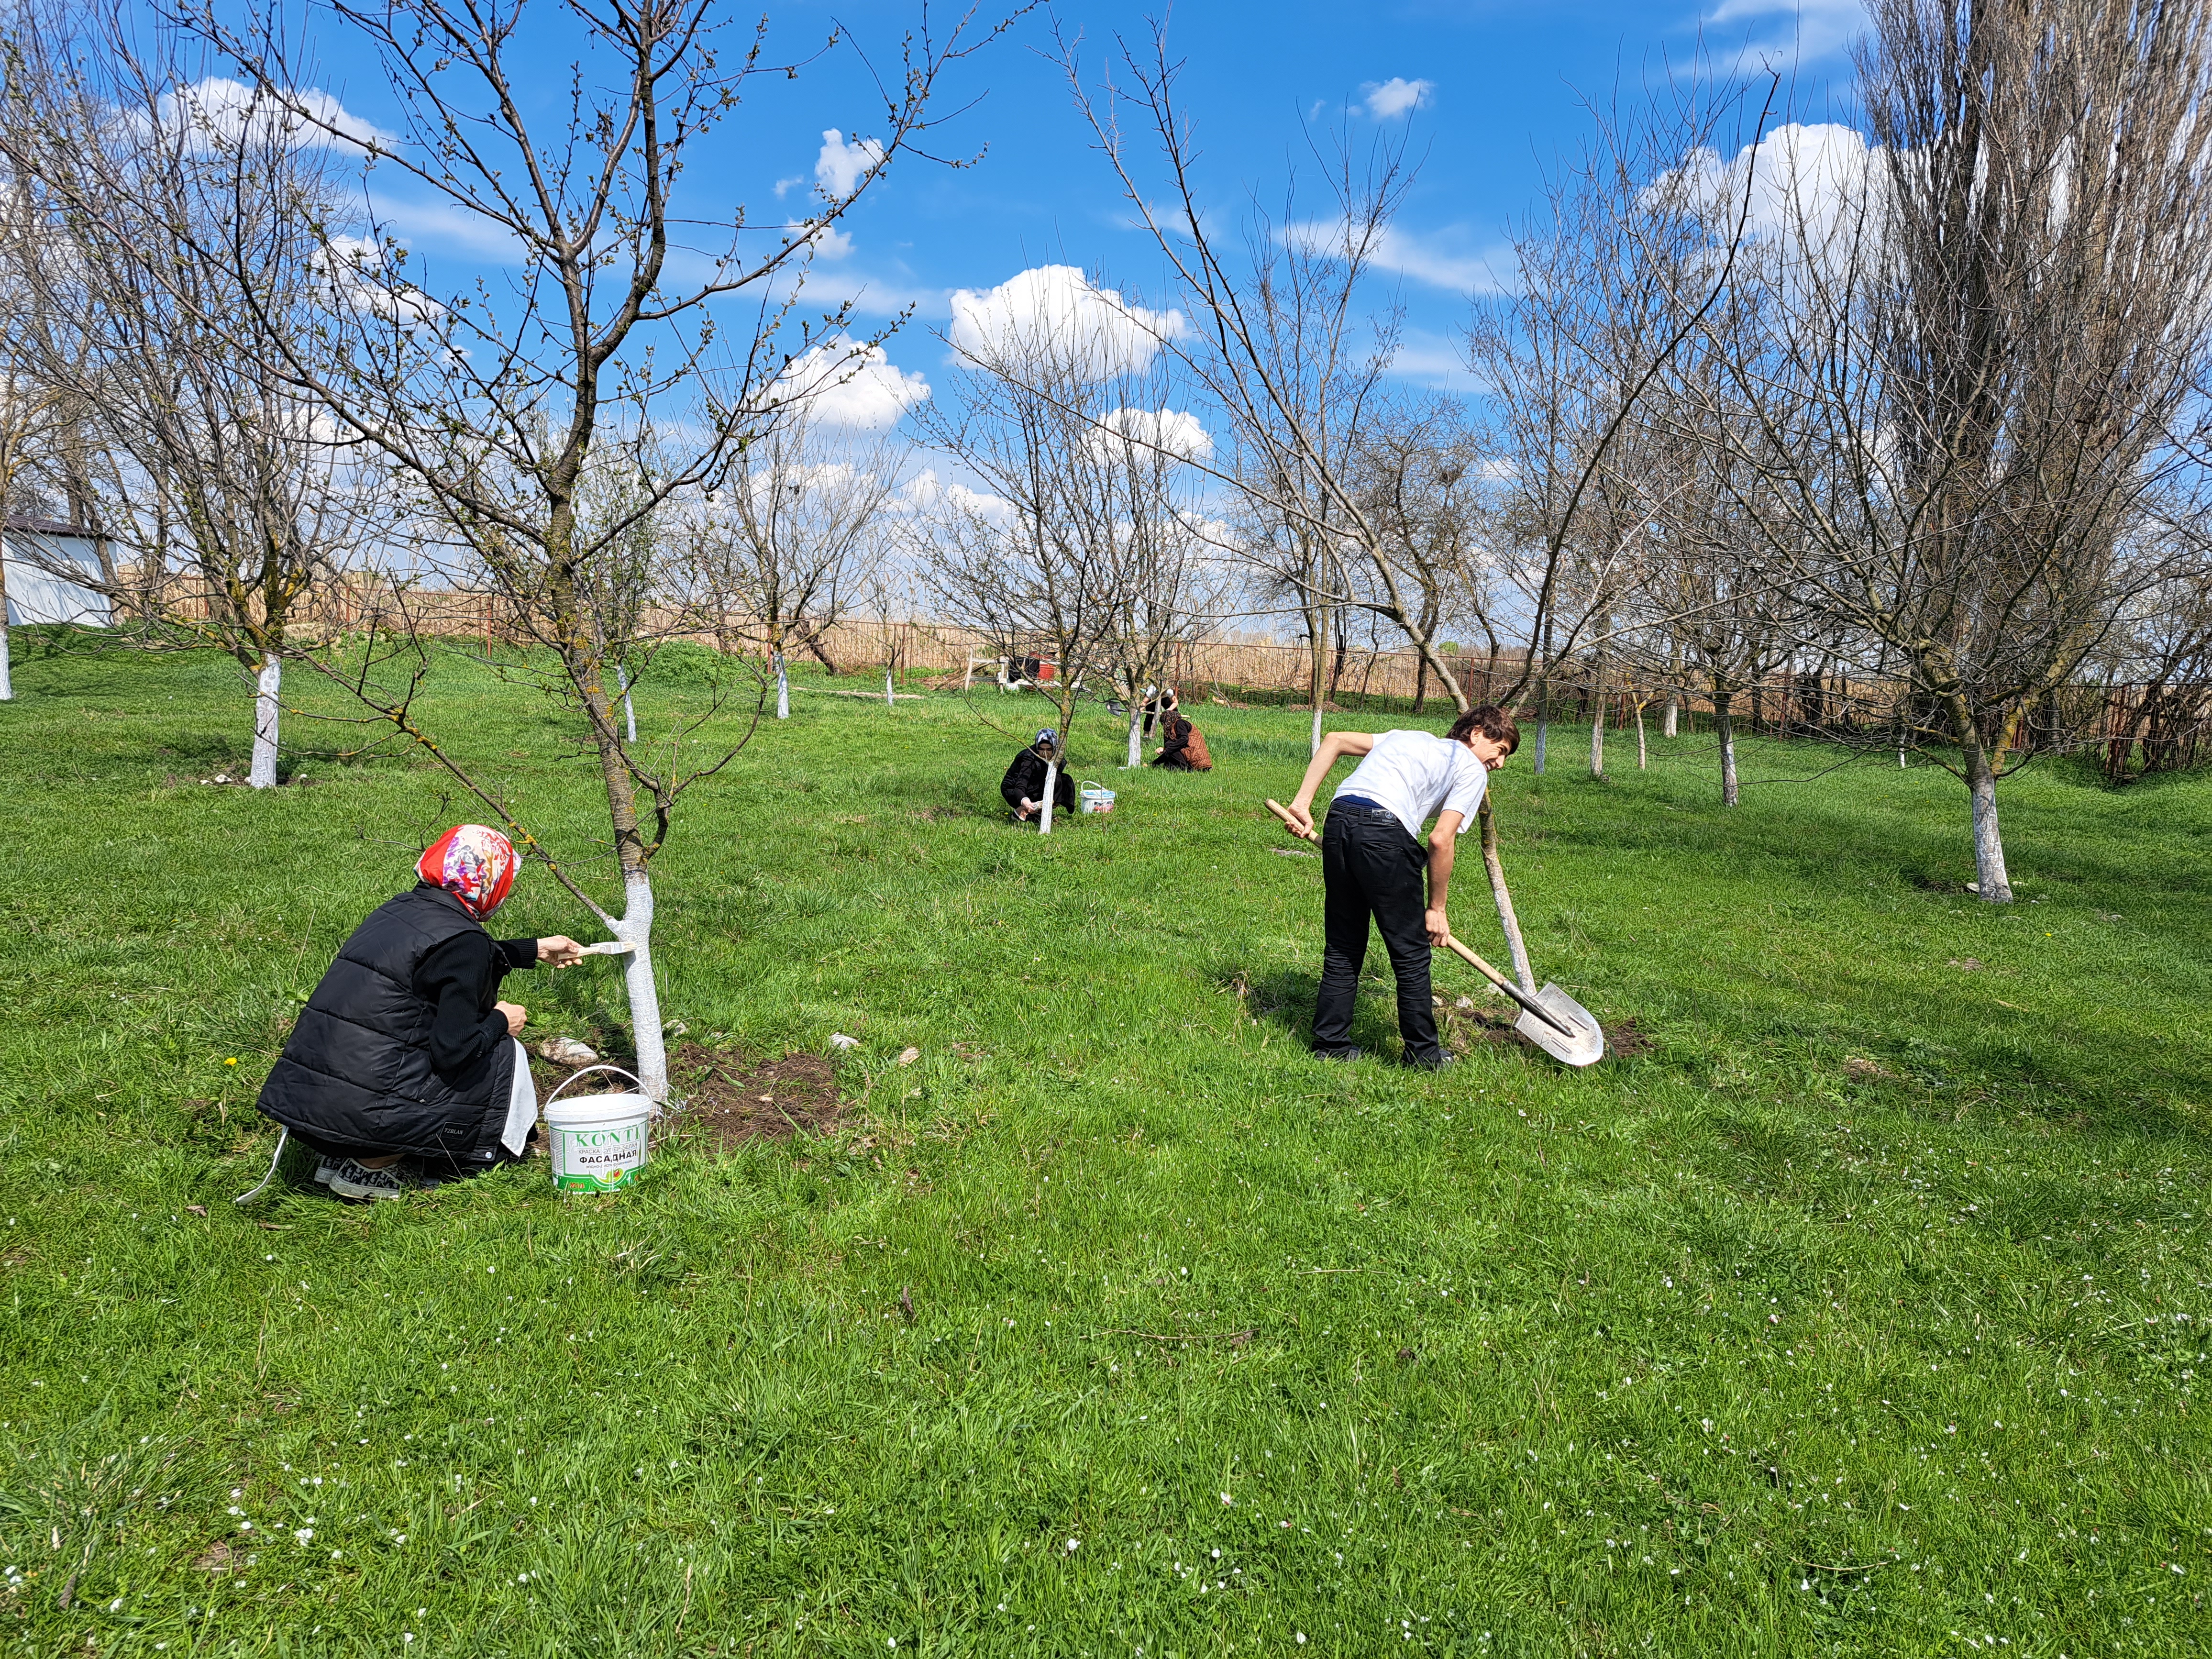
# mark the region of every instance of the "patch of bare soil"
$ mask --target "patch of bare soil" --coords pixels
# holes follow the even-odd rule
[[[1447,1035],[1456,1041],[1449,1044],[1463,1049],[1480,1042],[1520,1044],[1522,1041],[1515,1031],[1518,1009],[1492,1004],[1474,1004],[1471,999],[1463,997],[1437,1010]],[[1616,1024],[1602,1026],[1608,1058],[1630,1058],[1650,1052],[1656,1047],[1651,1036],[1642,1030],[1636,1017],[1631,1017]]]
[[[835,1129],[845,1104],[839,1097],[834,1066],[817,1054],[793,1054],[773,1060],[754,1058],[691,1042],[678,1047],[668,1059],[672,1089],[685,1103],[669,1122],[669,1134],[707,1151],[718,1152],[754,1139],[786,1139],[795,1133],[825,1134]]]
[[[1641,1029],[1636,1018],[1632,1016],[1617,1024],[1603,1028],[1609,1055],[1627,1058],[1650,1052],[1656,1047],[1653,1038]]]

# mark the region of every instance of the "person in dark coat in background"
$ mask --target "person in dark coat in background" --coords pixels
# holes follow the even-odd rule
[[[498,998],[504,975],[541,962],[564,968],[581,960],[581,947],[567,937],[494,940],[483,925],[510,892],[520,861],[509,840],[488,826],[463,824],[447,831],[421,857],[416,886],[379,906],[348,940],[308,1000],[261,1091],[258,1109],[322,1155],[316,1179],[345,1199],[395,1198],[422,1177],[472,1173],[521,1155],[536,1126],[537,1100],[520,1036],[527,1010]]]
[[[1066,768],[1055,729],[1042,728],[1033,743],[1016,755],[1001,780],[1001,792],[1016,823],[1027,823],[1041,812],[1048,766],[1057,759],[1061,764],[1053,791],[1055,811],[1073,812],[1075,806],[1075,787]]]
[[[1149,738],[1152,732],[1155,720],[1171,715],[1180,706],[1176,689],[1171,686],[1164,689],[1146,702],[1143,710],[1142,736]]]

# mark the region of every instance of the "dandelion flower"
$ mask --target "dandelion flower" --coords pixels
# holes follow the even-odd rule
[[[236,1056],[225,1059],[224,1065],[234,1066],[240,1063]]]

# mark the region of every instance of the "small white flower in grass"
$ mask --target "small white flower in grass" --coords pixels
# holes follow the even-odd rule
[[[1079,1540],[1073,1538],[1069,1538],[1066,1542],[1066,1549],[1071,1554],[1076,1552],[1079,1547]]]
[[[1219,1494],[1221,1502],[1226,1506],[1233,1506],[1235,1501],[1231,1495],[1225,1492]]]
[[[1303,1632],[1298,1632],[1294,1634],[1297,1644],[1303,1645],[1306,1644],[1307,1638]]]
[[[312,1541],[314,1535],[312,1528],[302,1528],[295,1530],[295,1534],[297,1542],[303,1546]]]

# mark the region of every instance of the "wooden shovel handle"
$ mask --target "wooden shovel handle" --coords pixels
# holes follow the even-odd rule
[[[1296,836],[1310,842],[1319,842],[1320,836],[1303,829],[1292,817],[1288,809],[1270,797],[1265,803],[1268,810],[1277,817]]]
[[[1444,942],[1446,946],[1473,966],[1498,988],[1519,997],[1519,988],[1491,964],[1454,936],[1447,935]]]
[[[1563,1035],[1571,1037],[1581,1035],[1454,936],[1446,935],[1445,945],[1473,966],[1528,1012]]]

